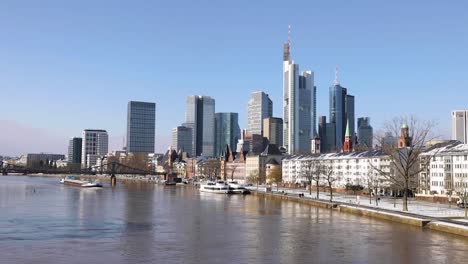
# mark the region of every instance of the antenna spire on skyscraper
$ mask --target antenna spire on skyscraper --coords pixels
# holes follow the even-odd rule
[[[291,25],[288,25],[288,44],[291,45]]]
[[[338,65],[336,65],[335,68],[335,78],[333,82],[334,85],[339,85],[338,72]]]

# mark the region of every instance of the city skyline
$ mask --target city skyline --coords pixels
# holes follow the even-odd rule
[[[416,3],[406,3],[403,9],[397,4],[385,4],[386,12],[371,4],[346,12],[346,4],[339,10],[328,4],[315,4],[327,12],[332,10],[346,22],[324,23],[323,13],[312,19],[314,26],[306,20],[306,13],[296,9],[296,18],[289,16],[275,19],[274,2],[263,23],[236,24],[233,18],[221,19],[221,24],[230,28],[228,36],[221,28],[208,23],[214,16],[189,26],[198,35],[190,34],[174,21],[167,29],[142,22],[161,19],[145,11],[130,8],[131,12],[141,13],[142,20],[130,21],[126,29],[140,29],[135,33],[119,32],[106,34],[110,38],[123,38],[136,34],[141,40],[115,44],[115,48],[105,51],[109,40],[96,34],[111,25],[96,16],[91,10],[77,7],[76,14],[63,21],[63,27],[71,27],[69,34],[59,26],[40,31],[36,27],[47,25],[65,16],[55,9],[44,7],[45,17],[34,15],[34,7],[24,10],[12,3],[8,12],[3,11],[1,18],[5,25],[15,24],[15,32],[9,32],[0,46],[4,61],[0,63],[0,85],[5,102],[0,106],[1,120],[9,130],[0,132],[0,155],[17,155],[27,152],[51,152],[66,153],[68,138],[79,136],[82,129],[90,127],[107,129],[110,139],[110,150],[121,149],[125,130],[126,103],[131,100],[151,101],[158,104],[156,140],[156,152],[162,152],[170,145],[172,128],[178,126],[184,119],[184,111],[173,113],[174,109],[184,109],[185,97],[192,94],[205,94],[217,100],[217,112],[239,112],[239,126],[244,129],[247,125],[246,107],[250,93],[259,89],[270,95],[274,105],[273,116],[281,117],[281,49],[287,33],[287,25],[292,24],[292,53],[303,69],[313,69],[317,88],[317,116],[328,115],[328,88],[333,80],[333,68],[337,63],[340,68],[340,78],[356,97],[356,117],[367,116],[372,118],[374,128],[379,129],[383,122],[403,114],[412,114],[439,122],[437,134],[451,138],[451,110],[468,108],[466,101],[468,81],[464,79],[466,53],[460,51],[467,41],[465,25],[467,21],[463,16],[466,4],[438,5],[430,3],[422,7]],[[72,25],[76,21],[88,26],[95,23],[97,29],[87,32]],[[218,76],[211,81],[201,69],[206,69],[205,63],[216,65],[210,74]],[[402,93],[416,99],[406,105],[396,104]],[[193,50],[205,55],[204,61],[199,61],[200,55],[184,53],[185,45],[192,45]],[[7,139],[20,134],[25,140],[12,146]],[[109,10],[111,21],[118,20],[121,10]],[[431,21],[418,13],[421,9],[435,17]],[[184,79],[174,78],[172,71],[180,75],[179,68],[183,68]],[[221,46],[212,41],[221,37],[228,39]],[[165,42],[156,41],[156,32],[167,38]],[[248,11],[245,16],[249,22],[256,17]],[[186,18],[183,22],[197,22],[194,16]],[[230,78],[219,90],[219,80]],[[184,38],[194,38],[189,44],[181,43]],[[68,41],[74,42],[70,49],[62,44]],[[255,3],[251,10],[258,11],[262,7]],[[21,20],[20,12],[32,13]],[[95,91],[92,98],[80,95]],[[133,53],[134,48],[142,48],[143,53]],[[398,20],[389,13],[399,11]],[[445,96],[438,96],[439,89],[445,91]],[[234,14],[241,15],[241,10],[234,8]],[[175,6],[164,6],[168,10],[175,10]],[[426,95],[424,100],[416,100],[422,94]],[[73,9],[69,9],[62,13],[69,15]],[[370,21],[376,21],[375,25],[366,25]],[[341,45],[337,39],[347,39]],[[113,59],[119,49],[121,55]],[[159,67],[160,63],[166,65],[167,69]],[[261,33],[262,40],[254,36]],[[42,67],[42,62],[47,62],[47,67]],[[35,32],[42,32],[38,39]],[[175,118],[163,118],[172,114]],[[241,49],[246,52],[232,52]]]

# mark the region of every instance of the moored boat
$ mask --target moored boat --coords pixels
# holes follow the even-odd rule
[[[60,183],[75,186],[88,188],[91,187],[102,187],[102,183],[101,183],[98,181],[91,182],[87,181],[80,180],[74,176],[68,175],[70,176],[67,176],[63,179],[60,180]]]
[[[200,185],[200,192],[214,193],[221,194],[229,194],[233,193],[230,189],[228,184],[227,184],[223,181],[214,182],[210,181],[207,182]]]
[[[229,183],[228,181],[229,189],[235,194],[250,194],[250,190],[246,189],[244,185],[237,183],[239,182],[234,181],[230,181]]]

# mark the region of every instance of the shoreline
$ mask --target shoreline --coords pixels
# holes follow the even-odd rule
[[[448,220],[440,219],[433,217],[384,209],[371,208],[361,205],[353,205],[340,202],[333,202],[321,200],[318,200],[290,195],[284,195],[280,194],[259,192],[251,189],[252,195],[259,197],[277,200],[287,201],[305,204],[311,206],[318,207],[361,216],[378,219],[419,227],[422,229],[435,230],[441,232],[462,236],[468,238],[468,225],[464,225],[460,223],[455,223]]]

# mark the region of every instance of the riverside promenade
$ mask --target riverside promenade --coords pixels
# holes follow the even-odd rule
[[[455,203],[450,206],[446,204],[439,204],[409,199],[408,204],[408,212],[402,211],[402,198],[397,198],[381,197],[376,205],[375,196],[370,201],[369,196],[348,195],[337,193],[333,193],[333,199],[330,203],[330,194],[325,192],[320,192],[318,200],[315,192],[310,193],[304,189],[275,188],[267,192],[266,186],[253,186],[248,188],[256,195],[291,201],[338,210],[342,212],[350,213],[402,223],[440,231],[468,237],[468,221],[464,217],[464,209],[457,207]]]

